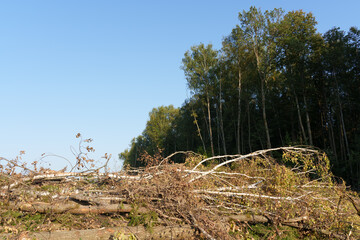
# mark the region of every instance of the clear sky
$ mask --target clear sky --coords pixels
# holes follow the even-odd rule
[[[78,144],[74,136],[79,132],[94,139],[93,145],[96,151],[93,157],[99,159],[105,152],[113,154],[113,161],[110,165],[115,171],[120,165],[117,155],[129,146],[131,139],[141,134],[148,119],[148,114],[153,107],[172,104],[179,108],[188,96],[184,74],[180,68],[183,55],[191,46],[200,43],[210,43],[220,49],[222,38],[230,33],[232,28],[238,23],[237,16],[239,11],[246,10],[253,5],[264,10],[282,7],[286,11],[302,9],[314,14],[318,22],[318,31],[323,33],[335,26],[347,31],[351,26],[360,26],[360,1],[356,0],[343,1],[327,0],[298,1],[284,0],[261,1],[239,0],[212,1],[208,0],[157,1],[83,0],[5,0],[0,2],[0,157],[13,158],[22,150],[27,151],[23,161],[31,162],[38,159],[42,153],[54,153],[68,158],[72,157],[69,146]],[[61,159],[49,158],[46,164],[51,164],[52,169],[59,169],[67,164]]]

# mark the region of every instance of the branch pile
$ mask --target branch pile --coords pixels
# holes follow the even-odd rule
[[[124,234],[130,238],[141,239],[155,238],[160,239],[185,239],[201,237],[207,239],[243,239],[251,236],[257,224],[268,226],[270,230],[261,237],[285,236],[289,228],[298,229],[298,239],[312,233],[319,238],[356,239],[360,238],[359,198],[356,193],[350,191],[340,179],[336,179],[330,172],[329,160],[326,155],[314,149],[295,147],[285,147],[258,151],[245,155],[232,155],[207,158],[192,153],[180,152],[186,155],[185,164],[170,164],[171,157],[155,160],[149,156],[142,159],[147,160],[152,164],[144,169],[128,169],[118,173],[104,174],[97,171],[77,172],[53,172],[42,173],[31,171],[24,175],[2,170],[0,177],[1,218],[0,223],[0,232],[6,233],[10,236],[25,231],[44,231],[93,229],[106,227],[118,229],[116,233],[112,232],[113,237]],[[130,228],[143,225],[146,230],[138,232]]]

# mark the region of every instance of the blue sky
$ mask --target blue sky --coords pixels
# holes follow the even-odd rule
[[[115,171],[120,165],[116,155],[127,148],[132,138],[141,134],[148,119],[148,114],[153,107],[172,104],[179,108],[188,96],[184,75],[180,68],[183,55],[191,46],[200,43],[212,43],[216,48],[220,48],[222,38],[227,35],[238,22],[237,13],[253,5],[264,10],[282,7],[285,11],[302,9],[307,12],[312,12],[317,19],[319,32],[324,32],[335,26],[345,30],[352,26],[360,26],[360,16],[357,11],[360,7],[360,1],[303,1],[277,0],[252,1],[246,0],[230,1],[122,1],[108,0],[104,1],[82,0],[22,1],[0,1],[0,157],[13,158],[22,150],[27,151],[23,161],[31,162],[38,159],[42,153],[53,153],[72,159],[69,147],[77,144],[75,137],[76,133],[81,132],[85,138],[90,137],[94,139],[93,145],[96,151],[93,157],[98,160],[105,152],[113,154],[114,159],[110,165]],[[48,158],[44,164],[58,170],[67,164],[62,159]]]

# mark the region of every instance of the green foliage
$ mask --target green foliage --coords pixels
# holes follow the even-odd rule
[[[76,220],[76,216],[74,216],[70,213],[64,213],[66,214],[62,214],[56,217],[55,222],[60,224],[64,227],[70,229],[72,229],[74,227]]]
[[[133,210],[131,211],[129,215],[129,220],[130,218],[128,225],[131,226],[135,226],[142,225],[148,230],[151,232],[153,227],[157,222],[158,220],[158,216],[156,212],[152,211],[151,211],[144,213],[139,213],[138,210],[138,206],[134,206]]]
[[[358,188],[360,176],[359,146],[360,134],[360,30],[354,26],[347,32],[335,27],[322,35],[316,29],[316,20],[313,14],[300,10],[285,12],[281,9],[262,11],[254,6],[238,14],[239,24],[224,38],[221,50],[214,49],[212,45],[199,44],[191,47],[184,55],[181,67],[184,71],[186,82],[191,94],[180,109],[161,107],[155,109],[150,113],[151,117],[142,135],[133,140],[129,149],[119,155],[128,165],[135,166],[142,166],[137,159],[145,151],[151,155],[157,154],[160,147],[163,155],[168,155],[176,151],[194,151],[205,155],[242,154],[265,148],[292,145],[311,145],[325,150],[330,159],[320,163],[314,162],[318,176],[324,177],[330,166],[336,175],[343,177],[353,187]],[[312,166],[309,162],[303,162],[310,170]],[[177,162],[184,160],[176,158]]]
[[[257,240],[266,239],[289,240],[293,240],[302,239],[306,240],[329,239],[324,236],[314,233],[304,232],[298,230],[298,229],[285,226],[276,227],[276,228],[272,225],[259,224],[255,224],[247,228],[241,229],[243,231],[239,231],[232,232],[232,236],[241,236],[246,238],[244,239],[252,239]]]
[[[147,122],[146,127],[143,133],[139,136],[131,141],[130,148],[119,154],[119,158],[125,160],[125,165],[129,165],[135,167],[143,166],[144,164],[139,160],[142,155],[146,153],[153,155],[157,153],[162,149],[171,149],[172,144],[176,140],[176,136],[174,130],[176,123],[175,119],[179,116],[179,109],[174,107],[172,104],[168,106],[162,106],[155,108],[149,113],[149,119]]]
[[[199,45],[191,47],[191,51],[186,52],[182,61],[182,69],[184,70],[187,81],[188,86],[191,91],[195,94],[209,94],[210,89],[214,84],[216,80],[215,76],[213,74],[218,61],[217,56],[217,51],[213,49],[211,44],[206,46],[203,44],[199,44]]]
[[[9,210],[1,214],[0,226],[16,226],[16,229],[13,229],[13,232],[17,233],[19,231],[33,231],[38,230],[39,225],[44,223],[46,216],[42,214],[38,213],[29,214],[25,214],[19,211]]]
[[[133,234],[127,235],[129,234],[125,234],[121,232],[115,232],[111,239],[114,240],[137,240],[136,236]]]
[[[60,191],[60,190],[59,186],[55,185],[43,185],[42,187],[41,185],[41,190],[46,191],[50,193],[56,193]]]
[[[179,113],[179,109],[173,107],[173,104],[168,106],[161,106],[157,108],[153,108],[153,109],[149,114],[149,119],[147,123],[143,134],[152,144],[153,150],[158,148],[163,149],[166,145],[168,138],[171,134],[174,127],[174,121],[176,117],[177,117]]]
[[[284,152],[283,157],[282,159],[284,163],[292,163],[292,167],[297,167],[303,171],[310,173],[307,175],[309,175],[313,174],[313,178],[322,178],[324,182],[325,181],[329,183],[331,183],[331,179],[332,175],[330,169],[330,161],[326,154],[324,153],[321,155],[314,155],[304,154],[296,152]]]

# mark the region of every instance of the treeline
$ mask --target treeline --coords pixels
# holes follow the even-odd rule
[[[313,15],[300,10],[284,13],[280,8],[264,12],[252,6],[248,11],[239,12],[239,23],[223,41],[221,50],[215,50],[212,45],[198,44],[185,53],[181,67],[184,71],[191,95],[179,110],[172,106],[153,108],[143,134],[132,140],[130,148],[119,155],[130,166],[141,166],[140,156],[146,151],[150,155],[160,154],[165,155],[182,150],[190,150],[208,155],[243,154],[260,149],[292,145],[313,145],[326,151],[330,158],[334,173],[346,179],[348,183],[357,188],[360,182],[360,31],[353,27],[347,32],[334,27],[322,35],[316,29],[316,21]]]

